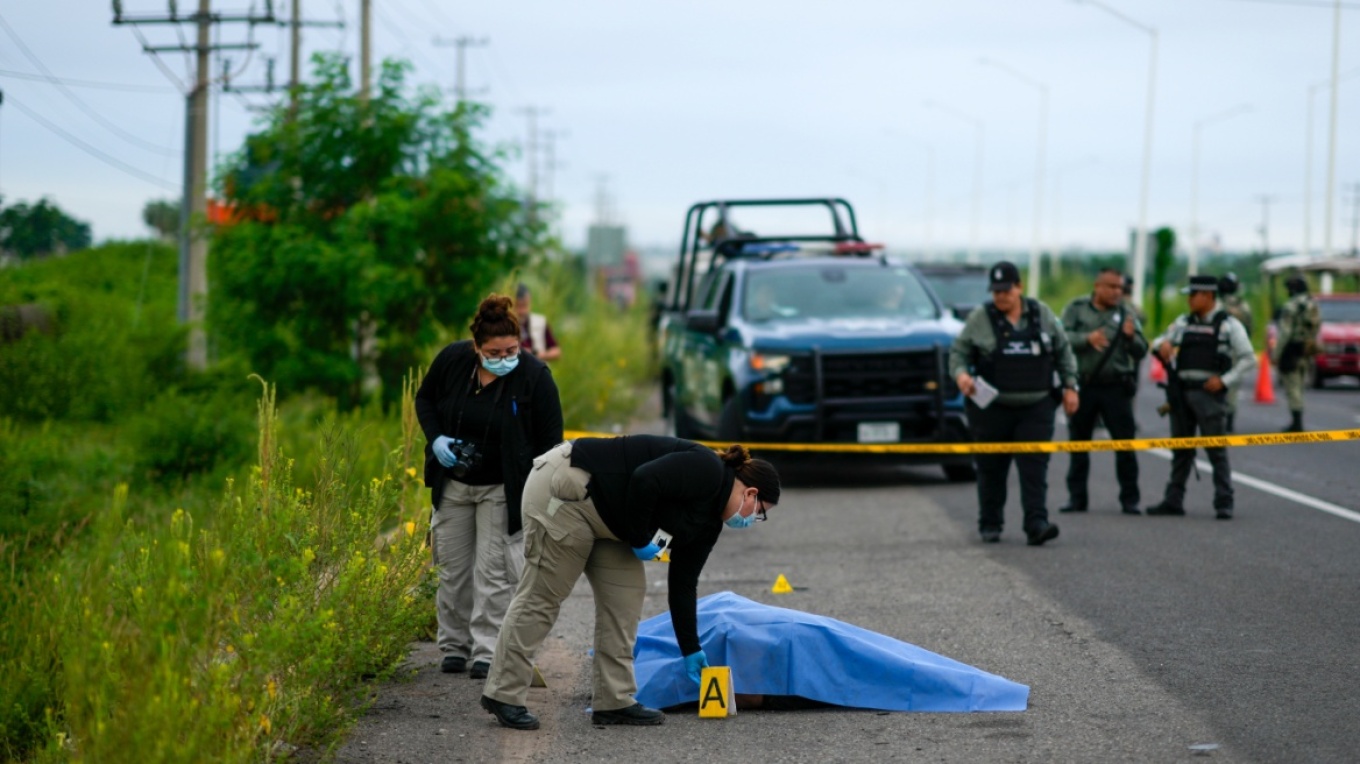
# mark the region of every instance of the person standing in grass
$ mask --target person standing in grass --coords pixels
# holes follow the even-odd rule
[[[482,301],[471,324],[472,339],[451,343],[436,356],[415,397],[416,416],[427,439],[424,484],[432,489],[431,533],[433,560],[438,570],[436,602],[438,647],[443,655],[440,669],[448,674],[468,671],[473,679],[486,678],[499,631],[525,562],[520,502],[534,457],[563,441],[563,417],[558,390],[548,366],[531,354],[521,352],[519,320],[510,297],[493,294]]]

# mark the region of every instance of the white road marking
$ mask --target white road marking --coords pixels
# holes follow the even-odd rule
[[[1360,523],[1360,513],[1320,499],[1241,473],[1234,469],[1232,476],[1234,481],[1256,489],[1333,515],[1354,522]],[[1172,451],[1164,449],[1151,449],[1146,452],[1169,460],[1172,458]],[[1197,460],[1196,464],[1201,471],[1211,472],[1213,466],[1206,460]]]

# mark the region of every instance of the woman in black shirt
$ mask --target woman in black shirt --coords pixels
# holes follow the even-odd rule
[[[593,721],[597,724],[661,724],[665,715],[636,702],[632,655],[646,591],[646,577],[642,564],[669,548],[669,604],[680,650],[689,675],[697,682],[707,660],[698,640],[696,609],[698,577],[723,528],[745,528],[762,519],[780,499],[779,476],[768,462],[752,458],[743,446],[733,445],[720,455],[696,442],[660,436],[641,435],[616,438],[587,438],[562,444],[536,459],[524,492],[525,570],[502,628],[481,704],[508,728],[537,729],[539,722],[523,705],[532,675],[532,658],[557,618],[560,606],[584,572],[595,595],[596,621],[593,669]]]
[[[416,394],[416,413],[427,440],[424,484],[432,489],[431,547],[440,578],[436,597],[438,647],[444,655],[440,669],[450,674],[465,671],[470,660],[472,678],[485,678],[503,619],[523,567],[524,544],[520,511],[521,497],[534,457],[563,441],[563,422],[558,390],[546,365],[527,353],[519,353],[519,322],[511,298],[493,294],[482,302],[471,324],[472,340],[452,343],[439,352]]]

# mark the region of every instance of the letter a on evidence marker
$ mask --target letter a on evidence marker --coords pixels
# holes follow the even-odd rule
[[[702,690],[699,705],[699,717],[704,718],[722,718],[736,714],[736,709],[733,703],[731,669],[726,666],[702,668],[700,685]]]
[[[772,588],[772,592],[777,594],[792,593],[794,590],[786,578],[783,574],[779,574]]]

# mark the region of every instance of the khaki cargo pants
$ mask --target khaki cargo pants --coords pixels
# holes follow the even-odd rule
[[[627,544],[617,539],[604,524],[586,491],[591,475],[570,465],[571,443],[567,441],[536,459],[524,490],[522,512],[525,531],[525,567],[502,627],[483,694],[502,703],[524,706],[533,671],[532,660],[557,619],[562,604],[583,572],[593,590],[595,605],[595,633],[592,671],[594,711],[606,711],[629,707],[635,703],[636,681],[633,670],[633,652],[646,591],[646,577],[642,563]]]

